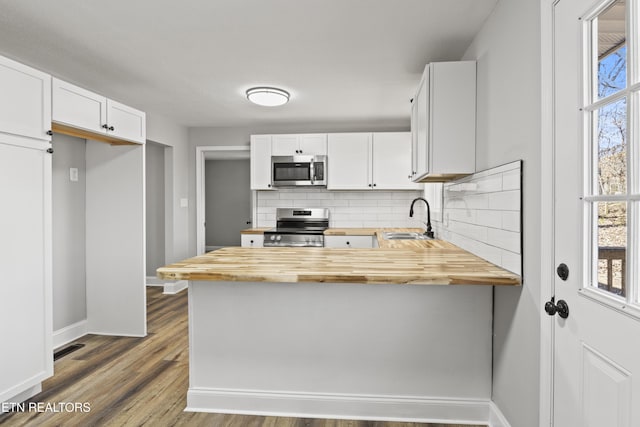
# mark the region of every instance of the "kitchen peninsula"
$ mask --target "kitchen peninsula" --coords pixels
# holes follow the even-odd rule
[[[159,278],[189,280],[190,381],[186,410],[227,413],[276,414],[339,418],[451,420],[465,416],[469,420],[485,419],[491,392],[492,285],[520,285],[521,278],[442,240],[384,241],[380,229],[378,233],[379,249],[312,248],[225,248],[158,269]]]

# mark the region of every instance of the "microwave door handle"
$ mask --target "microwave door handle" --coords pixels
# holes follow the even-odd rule
[[[314,162],[313,159],[310,163],[310,180],[311,185],[313,185],[316,178],[315,175],[315,171]]]

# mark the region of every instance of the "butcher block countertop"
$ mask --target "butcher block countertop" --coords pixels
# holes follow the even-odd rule
[[[292,248],[286,247],[252,248],[228,247],[157,269],[157,274],[160,279],[207,281],[277,282],[291,283],[304,282],[383,284],[451,285],[521,285],[521,277],[496,266],[448,242],[440,240],[398,240],[392,241],[381,239],[382,233],[378,233],[378,240],[385,244],[378,248],[368,249],[334,248]],[[374,231],[363,235],[372,235],[382,229],[367,229]],[[413,229],[394,229],[394,231],[416,231]],[[350,231],[343,235],[355,235]]]

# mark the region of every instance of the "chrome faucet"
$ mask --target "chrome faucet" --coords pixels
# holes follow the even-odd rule
[[[432,230],[431,222],[430,217],[430,207],[428,201],[425,199],[420,197],[413,200],[410,207],[409,217],[413,217],[414,213],[414,205],[417,201],[421,200],[422,201],[426,204],[427,210],[427,222],[425,223],[426,227],[426,231],[424,233],[427,237],[434,238],[434,234]]]

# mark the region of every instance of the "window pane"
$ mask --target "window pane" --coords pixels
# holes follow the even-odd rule
[[[627,243],[627,202],[597,202],[596,206],[597,222],[596,248],[597,260],[597,287],[604,291],[624,297],[626,293],[626,265]]]
[[[626,97],[613,103],[606,105],[597,111],[595,116],[597,121],[595,129],[597,141],[598,194],[605,195],[626,194],[627,188],[627,107]]]
[[[627,60],[626,37],[626,6],[624,0],[618,0],[597,17],[595,21],[597,24],[597,55],[598,75],[597,100],[613,94],[625,88],[627,84]]]

